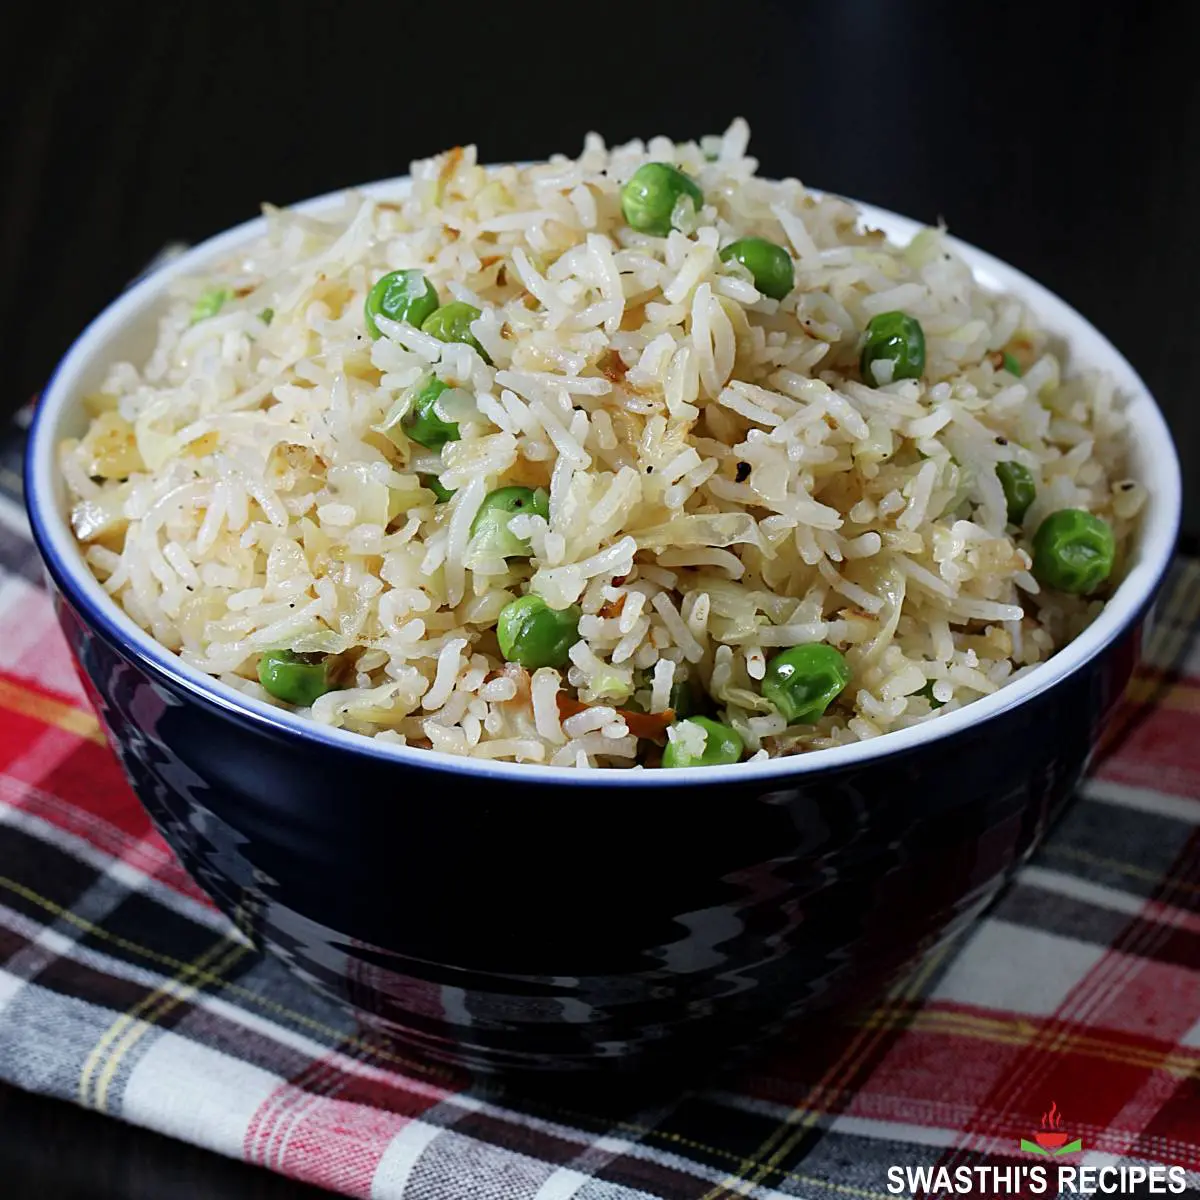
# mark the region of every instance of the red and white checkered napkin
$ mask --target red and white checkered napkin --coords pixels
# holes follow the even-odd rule
[[[1037,858],[963,943],[924,965],[884,1002],[819,1029],[807,1026],[753,1074],[639,1112],[564,1106],[484,1090],[448,1072],[413,1067],[362,1037],[347,1017],[258,956],[194,888],[147,822],[87,708],[54,623],[18,507],[0,502],[0,981],[0,1077],[294,1176],[362,1197],[620,1200],[733,1196],[888,1197],[898,1190],[895,1168],[1025,1167],[1048,1165],[1174,1165],[1200,1184],[1200,658],[1191,639],[1200,610],[1200,565],[1184,563],[1174,572],[1151,667],[1137,681],[1119,741]],[[1037,1152],[1036,1137],[1050,1105],[1079,1151],[1057,1158]]]

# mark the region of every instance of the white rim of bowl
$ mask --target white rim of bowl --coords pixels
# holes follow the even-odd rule
[[[983,286],[1020,296],[1050,333],[1060,336],[1087,367],[1103,369],[1113,376],[1130,409],[1137,409],[1135,441],[1155,465],[1134,563],[1096,621],[1086,631],[1027,676],[948,714],[862,742],[762,762],[662,770],[619,768],[586,769],[482,760],[385,743],[339,728],[323,725],[247,696],[190,667],[141,629],[101,587],[86,565],[55,496],[57,430],[77,395],[77,383],[112,333],[146,313],[171,282],[221,258],[266,230],[261,216],[210,238],[135,283],[90,323],[61,360],[36,407],[26,457],[26,501],[38,545],[53,576],[74,604],[125,650],[209,706],[252,722],[264,729],[403,764],[476,777],[570,786],[691,786],[792,780],[829,769],[849,768],[931,745],[995,718],[1044,693],[1094,659],[1142,614],[1171,563],[1182,508],[1179,462],[1167,425],[1142,380],[1121,353],[1085,318],[1042,285],[998,259],[958,239],[949,239]],[[341,190],[290,206],[294,210],[316,216],[334,210],[351,193],[394,199],[409,190],[408,176]],[[907,239],[922,228],[921,222],[854,200],[861,222],[884,231],[890,239]]]

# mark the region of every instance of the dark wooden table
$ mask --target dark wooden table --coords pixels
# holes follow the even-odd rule
[[[1200,6],[1174,3],[993,5],[875,0],[693,0],[688,4],[607,2],[584,27],[568,5],[343,5],[285,0],[152,5],[118,0],[104,5],[36,5],[0,19],[0,45],[9,51],[0,80],[0,306],[6,402],[11,410],[38,388],[79,329],[168,240],[195,241],[250,216],[263,198],[285,203],[345,185],[402,173],[412,158],[474,140],[484,160],[526,159],[577,149],[590,128],[613,140],[661,132],[683,137],[719,130],[738,112],[750,120],[764,174],[789,175],[929,221],[944,217],[953,231],[1034,275],[1082,311],[1126,351],[1168,414],[1189,476],[1200,462],[1200,238],[1195,233],[1200,205],[1200,76],[1193,63]],[[88,1114],[0,1090],[0,1190],[6,1196],[277,1196],[306,1194],[290,1185]],[[1200,538],[1200,490],[1189,480],[1185,530],[1192,549]]]

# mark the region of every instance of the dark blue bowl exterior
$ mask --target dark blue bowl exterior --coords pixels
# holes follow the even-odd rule
[[[981,910],[1020,864],[1073,789],[1136,659],[1141,620],[1086,665],[1045,693],[947,739],[862,764],[772,780],[707,786],[624,787],[615,772],[610,786],[566,787],[530,772],[519,781],[478,779],[368,755],[271,728],[189,692],[102,622],[90,622],[58,591],[58,615],[125,770],[161,832],[214,902],[310,983],[427,1058],[489,1072],[656,1065],[720,1045],[742,1048],[791,1018],[875,988]]]

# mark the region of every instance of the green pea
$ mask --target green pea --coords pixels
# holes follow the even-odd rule
[[[1064,509],[1052,513],[1043,520],[1033,538],[1033,574],[1040,584],[1056,590],[1076,594],[1089,594],[1109,577],[1115,560],[1115,538],[1111,527],[1106,521],[1082,509]]]
[[[1002,487],[1007,504],[1008,521],[1015,525],[1020,525],[1026,513],[1036,497],[1036,486],[1031,472],[1021,464],[1014,461],[1005,461],[997,464],[995,470]]]
[[[530,593],[508,604],[499,614],[496,631],[501,651],[505,659],[530,669],[565,666],[569,660],[569,650],[578,639],[578,624],[582,611],[576,604],[562,610],[552,610],[540,596]]]
[[[679,742],[669,739],[663,753],[661,765],[665,768],[676,768],[698,766],[713,766],[731,764],[740,761],[744,748],[743,739],[732,727],[706,717],[696,716],[675,723],[672,728],[684,725],[699,727],[705,733],[705,745],[703,751],[698,757],[684,749]]]
[[[435,475],[427,474],[418,476],[422,486],[434,493],[437,503],[447,503],[456,492],[442,486],[439,478]]]
[[[750,271],[756,288],[762,294],[781,301],[794,287],[794,267],[791,257],[782,246],[759,237],[746,237],[732,242],[721,250],[719,257],[723,262],[736,261]]]
[[[877,379],[871,367],[876,362],[891,362],[893,366],[890,382],[911,378],[920,378],[925,366],[925,340],[922,327],[918,321],[901,312],[895,311],[876,315],[869,322],[860,358],[860,368],[863,381],[869,385],[876,385]]]
[[[485,363],[491,364],[491,359],[470,330],[470,324],[481,316],[480,310],[465,302],[454,301],[437,308],[425,318],[420,327],[421,331],[442,341],[466,344],[473,347]]]
[[[206,289],[194,304],[191,315],[191,323],[194,324],[202,320],[215,316],[230,298],[232,293],[225,287]]]
[[[1005,351],[1002,356],[1002,361],[1003,369],[1019,379],[1022,375],[1022,370],[1019,362],[1011,352]]]
[[[817,721],[850,681],[851,673],[843,656],[830,645],[814,643],[788,649],[775,656],[768,662],[761,686],[762,694],[789,723],[813,724]]]
[[[404,428],[409,438],[428,449],[436,451],[448,442],[460,440],[460,432],[457,423],[444,420],[436,411],[436,401],[449,386],[436,377],[431,377],[424,383],[419,385],[404,421]]]
[[[529,541],[512,533],[507,523],[516,515],[530,514],[549,519],[549,495],[542,487],[536,490],[519,486],[510,486],[494,490],[485,497],[471,527],[471,536],[475,541],[475,550],[502,558],[515,557],[528,557],[532,552]]]
[[[623,187],[621,193],[622,212],[628,225],[637,231],[665,237],[672,229],[672,214],[679,198],[684,195],[689,196],[698,211],[703,205],[703,193],[688,175],[667,163],[650,162],[640,167]]]
[[[406,322],[417,328],[438,308],[438,292],[419,269],[409,269],[387,273],[368,292],[364,305],[365,324],[369,335],[376,340],[382,335],[373,318],[380,315],[395,322]]]
[[[318,697],[335,688],[329,680],[326,659],[320,655],[299,655],[288,648],[266,651],[258,662],[258,676],[263,688],[276,698],[297,706],[310,707]]]

